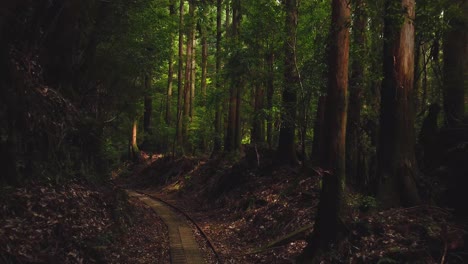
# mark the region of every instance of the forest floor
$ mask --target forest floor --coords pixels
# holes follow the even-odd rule
[[[135,198],[129,199],[125,192],[110,186],[104,187],[99,187],[83,182],[71,182],[64,184],[54,184],[36,183],[17,189],[2,189],[0,193],[0,263],[170,263],[169,254],[169,240],[166,226],[155,213]]]
[[[128,164],[115,171],[113,183],[128,189],[138,190],[160,198],[186,212],[199,226],[210,240],[223,263],[291,263],[306,245],[306,237],[312,231],[320,194],[320,174],[312,169],[304,170],[285,167],[275,167],[268,155],[256,155],[257,159],[221,157],[213,159],[184,157],[175,159],[155,155],[139,164]],[[142,202],[129,196],[122,190],[109,184],[97,186],[86,182],[75,181],[67,183],[57,184],[34,183],[21,188],[1,189],[0,197],[0,263],[170,263],[168,230],[158,215]],[[468,263],[468,238],[466,221],[454,217],[451,210],[429,205],[407,208],[397,208],[383,211],[378,209],[375,199],[348,190],[346,200],[349,207],[345,221],[347,234],[330,252],[322,257],[325,263]],[[200,233],[194,231],[197,240],[209,263],[216,263],[216,259]]]
[[[307,172],[286,167],[273,167],[271,161],[259,159],[252,162],[245,158],[230,161],[227,157],[214,159],[202,158],[184,158],[172,159],[168,157],[154,156],[143,165],[130,166],[116,182],[129,188],[136,189],[167,201],[186,212],[201,228],[211,240],[223,263],[292,263],[306,245],[306,237],[312,230],[320,193],[320,176],[312,170]],[[383,211],[377,209],[376,199],[354,193],[349,189],[346,199],[350,209],[346,221],[347,235],[332,251],[323,257],[324,263],[468,263],[468,237],[466,222],[455,218],[449,209],[426,205],[408,208],[397,208]]]

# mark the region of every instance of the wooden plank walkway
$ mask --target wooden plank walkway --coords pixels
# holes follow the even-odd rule
[[[204,264],[205,262],[195,238],[191,227],[187,223],[185,217],[176,214],[171,208],[159,201],[138,193],[131,191],[127,191],[129,196],[137,198],[149,206],[158,214],[168,227],[170,243],[171,264]]]

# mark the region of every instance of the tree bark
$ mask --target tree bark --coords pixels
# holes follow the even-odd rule
[[[221,60],[221,50],[222,30],[221,26],[222,20],[222,0],[217,0],[216,32],[216,79],[215,81],[217,93],[221,91]],[[222,121],[221,106],[216,99],[215,106],[215,119],[214,123],[215,133],[213,151],[213,155],[215,155],[221,151],[222,127]]]
[[[275,53],[271,52],[268,54],[267,63],[267,69],[268,73],[267,80],[267,97],[266,95],[267,103],[267,108],[269,112],[267,116],[267,142],[270,149],[274,148],[273,147],[273,119],[274,121],[272,110],[273,112],[273,106],[274,84],[274,54]]]
[[[416,163],[414,149],[415,145],[414,112],[413,86],[414,82],[414,30],[415,4],[414,0],[387,0],[384,28],[384,53],[383,70],[384,78],[382,83],[380,123],[380,140],[378,148],[378,168],[379,184],[378,197],[384,207],[403,206],[411,206],[420,202],[415,180]],[[403,15],[400,10],[405,10]]]
[[[286,10],[286,18],[285,31],[287,38],[284,45],[285,58],[284,81],[284,87],[282,95],[282,103],[283,109],[281,117],[281,124],[277,154],[277,159],[280,164],[283,164],[295,166],[298,162],[296,152],[295,135],[297,98],[297,86],[299,82],[298,74],[296,70],[295,63],[296,33],[298,14],[297,0],[285,0]]]
[[[183,50],[184,32],[183,34],[184,26],[184,0],[180,0],[179,11],[179,32],[178,55],[178,96],[177,119],[176,136],[177,142],[177,146],[182,147],[184,143],[183,140],[183,121],[184,93],[185,93],[183,83]]]
[[[463,123],[465,106],[465,102],[468,101],[465,92],[468,74],[467,64],[468,48],[468,37],[466,19],[462,14],[466,15],[468,11],[468,1],[462,0],[458,0],[453,4],[458,6],[457,10],[462,12],[453,16],[449,23],[449,28],[444,36],[443,48],[444,72],[444,83],[445,87],[444,92],[444,108],[446,125],[449,127],[455,127],[459,126]]]
[[[137,142],[137,133],[138,123],[137,119],[134,119],[132,126],[132,130],[130,146],[131,152],[131,159],[136,162],[137,161],[138,161],[140,153],[139,148]]]
[[[347,0],[332,0],[332,20],[330,32],[330,38],[328,84],[325,114],[325,129],[323,145],[323,156],[321,159],[320,166],[324,171],[322,175],[322,189],[318,208],[317,219],[315,223],[313,237],[299,259],[299,263],[309,263],[310,259],[314,257],[317,250],[322,249],[327,250],[338,238],[343,229],[341,222],[344,204],[343,200],[343,196],[345,184],[345,147],[347,112],[348,63],[349,55],[349,28],[351,10]]]
[[[144,115],[144,121],[143,126],[144,132],[149,133],[151,133],[151,127],[152,107],[152,96],[147,94],[150,93],[151,83],[149,75],[145,75],[145,87],[146,91],[145,92],[147,93],[144,98],[144,110],[145,108]]]
[[[191,115],[192,93],[192,67],[193,41],[194,29],[193,25],[194,13],[194,5],[193,0],[189,0],[189,16],[191,20],[188,23],[188,29],[186,51],[186,62],[185,66],[184,89],[184,101],[182,121],[182,142],[182,146],[186,151],[188,147],[188,128],[189,120]]]
[[[240,116],[240,108],[242,87],[242,83],[241,76],[235,75],[237,76],[233,76],[232,81],[230,85],[229,108],[228,115],[228,125],[225,140],[225,151],[230,152],[239,151],[241,143]],[[233,19],[231,29],[231,38],[235,44],[236,43],[235,47],[238,48],[239,36],[239,32],[241,17],[240,9],[241,5],[241,0],[232,0],[232,15]]]
[[[354,60],[352,60],[349,93],[348,117],[346,137],[346,171],[347,181],[354,184],[357,187],[362,187],[365,181],[359,177],[364,175],[363,171],[359,171],[359,158],[361,150],[361,115],[363,86],[365,85],[364,74],[364,67],[366,60],[366,55],[369,51],[366,47],[366,27],[367,23],[366,4],[364,0],[357,0],[354,2],[355,8],[355,19],[353,27],[353,43],[356,48]]]
[[[171,105],[172,105],[173,83],[174,68],[173,61],[173,48],[172,50],[173,42],[173,35],[171,32],[170,43],[170,52],[168,62],[168,78],[167,87],[166,108],[165,119],[166,125],[170,126],[172,124],[172,120]],[[169,8],[169,10],[171,18],[175,16],[175,0],[171,0]]]

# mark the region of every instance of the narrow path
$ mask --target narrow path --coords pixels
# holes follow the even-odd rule
[[[161,202],[144,195],[131,191],[127,191],[129,196],[137,198],[152,208],[162,219],[168,227],[170,243],[171,264],[204,264],[205,262],[193,234],[192,229],[186,222],[185,218],[178,215],[170,208]]]

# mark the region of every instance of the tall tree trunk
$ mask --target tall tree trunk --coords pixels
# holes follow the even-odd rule
[[[221,80],[220,82],[221,76],[221,48],[222,30],[221,26],[222,20],[222,0],[217,0],[216,33],[216,77],[215,81],[217,94],[221,91]],[[215,133],[213,151],[213,155],[215,155],[221,151],[221,144],[222,135],[221,137],[222,129],[222,122],[221,105],[219,104],[219,100],[216,100],[215,105],[215,119],[214,123]]]
[[[277,154],[277,159],[280,164],[296,165],[298,163],[296,154],[295,135],[297,99],[297,88],[299,80],[295,65],[296,32],[298,15],[298,8],[296,0],[285,0],[286,10],[286,18],[285,31],[287,38],[284,45],[285,58],[284,79],[284,87],[282,95],[282,101],[283,109],[281,117],[281,124],[278,147]]]
[[[182,121],[182,132],[183,136],[182,145],[184,149],[188,149],[188,126],[191,110],[192,86],[191,75],[192,77],[192,65],[193,43],[193,39],[194,29],[193,25],[194,13],[194,5],[193,0],[189,0],[189,14],[190,20],[188,23],[188,29],[186,51],[186,58],[184,84],[184,101]]]
[[[273,110],[273,106],[274,84],[274,53],[270,51],[267,58],[267,70],[268,74],[267,79],[267,93],[266,97],[267,101],[267,108],[269,112],[267,116],[267,142],[270,149],[273,148],[273,119],[274,121],[272,110]]]
[[[152,96],[147,94],[150,93],[151,85],[150,77],[147,75],[145,75],[145,89],[146,94],[144,97],[144,121],[143,126],[144,132],[149,133],[150,133],[152,112]]]
[[[363,86],[365,85],[364,74],[364,67],[366,60],[366,55],[368,51],[366,44],[366,28],[367,22],[366,5],[364,0],[357,0],[354,2],[355,13],[354,15],[355,19],[353,27],[353,43],[356,48],[354,60],[352,60],[351,71],[349,99],[346,141],[346,173],[348,182],[354,183],[357,187],[363,187],[364,182],[365,181],[358,177],[364,176],[364,173],[359,171],[359,158],[361,150],[361,134],[360,130],[361,126],[361,116],[362,100]]]
[[[467,99],[465,92],[468,74],[467,63],[468,49],[467,42],[468,38],[466,17],[465,17],[468,11],[468,1],[462,0],[458,0],[451,4],[458,6],[457,10],[461,10],[460,14],[454,14],[449,23],[450,27],[445,34],[443,43],[444,77],[444,83],[445,87],[444,96],[444,104],[445,120],[448,127],[457,127],[463,123],[465,103]]]
[[[167,89],[166,106],[165,119],[166,125],[170,126],[172,123],[172,116],[171,109],[172,101],[173,87],[172,89],[173,83],[174,68],[173,61],[173,49],[172,47],[174,42],[173,40],[174,36],[171,32],[170,41],[170,50],[168,62],[168,76]],[[172,19],[175,15],[175,0],[171,0],[169,8],[169,11]]]
[[[177,117],[176,138],[178,147],[182,147],[184,143],[183,140],[183,122],[184,92],[185,94],[183,83],[183,46],[184,38],[183,34],[184,28],[184,0],[180,0],[179,13],[179,37],[178,42],[179,40],[178,47],[178,98]]]
[[[240,107],[242,87],[242,77],[237,75],[232,77],[232,81],[230,86],[229,108],[228,117],[228,124],[225,141],[225,151],[230,152],[235,151],[239,151],[241,143],[240,111]],[[234,43],[236,43],[235,47],[238,48],[239,36],[239,32],[241,17],[241,0],[232,0],[232,15],[233,19],[232,23],[231,32],[232,36],[231,37]]]
[[[207,31],[206,26],[202,25],[201,26],[201,32],[202,38],[201,43],[202,47],[201,62],[201,85],[202,101],[202,105],[205,106],[206,104],[207,75],[208,61],[208,48],[207,35]],[[207,15],[207,11],[204,11],[204,17],[208,16]],[[204,10],[207,10],[206,6]]]
[[[384,78],[382,83],[380,125],[380,140],[378,148],[378,168],[379,184],[378,197],[384,207],[401,206],[408,206],[416,204],[420,201],[415,181],[415,175],[416,165],[414,149],[415,145],[414,112],[413,85],[414,79],[414,30],[415,4],[414,0],[386,0],[386,8],[384,32],[384,55],[383,68]],[[403,15],[400,10],[405,10]]]
[[[191,64],[190,71],[191,69],[190,76],[190,122],[192,122],[194,112],[195,102],[195,95],[196,75],[196,47],[195,36],[196,38],[195,29],[195,21],[192,21],[193,24],[191,36],[192,37],[191,42],[192,49],[191,60]],[[195,3],[192,4],[195,5]],[[194,16],[193,19],[195,19]]]
[[[331,244],[335,242],[343,229],[341,222],[344,204],[343,199],[343,195],[345,184],[345,147],[347,112],[348,63],[349,55],[349,27],[351,10],[347,0],[332,0],[332,21],[330,31],[329,70],[328,75],[328,87],[325,114],[325,129],[323,147],[323,156],[320,163],[321,168],[325,170],[322,176],[322,188],[314,230],[314,239],[310,241],[300,258],[308,260],[316,254],[313,250],[322,249],[328,249]]]

